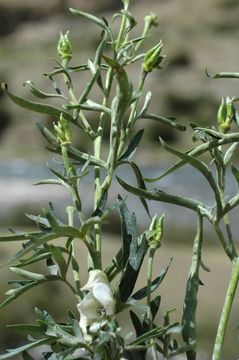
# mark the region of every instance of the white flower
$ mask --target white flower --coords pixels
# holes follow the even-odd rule
[[[113,316],[115,313],[115,302],[112,290],[109,282],[107,277],[103,271],[99,270],[93,270],[89,272],[89,277],[88,281],[82,289],[88,292],[81,302],[77,306],[80,313],[80,321],[79,325],[86,339],[90,340],[90,336],[87,337],[87,327],[90,326],[90,332],[95,332],[104,325],[107,321],[107,317]]]

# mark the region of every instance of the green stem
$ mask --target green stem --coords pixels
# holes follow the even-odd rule
[[[81,200],[79,195],[78,190],[76,185],[70,183],[70,180],[68,184],[68,189],[69,189],[76,208],[79,219],[81,222],[81,224],[84,220],[84,217],[81,210],[82,206],[81,205]],[[61,146],[62,156],[66,172],[67,175],[70,174],[70,173],[73,169],[69,161],[67,145],[63,144]]]
[[[225,183],[226,167],[225,167],[218,161],[216,161],[217,175],[217,180],[219,189],[220,199],[221,204],[220,206],[223,210],[225,207]],[[231,259],[237,257],[237,251],[234,242],[233,236],[231,230],[230,222],[229,218],[228,213],[224,213],[223,219],[225,226],[230,247],[228,250],[230,251],[231,255]]]
[[[149,330],[152,330],[153,328],[153,322],[151,310],[151,286],[153,271],[153,262],[156,249],[155,247],[150,247],[148,262],[147,273],[147,315],[149,322]],[[158,360],[156,348],[154,339],[152,338],[150,341],[151,348],[152,352],[152,356],[153,360]]]
[[[239,279],[239,258],[237,258],[233,260],[232,267],[232,273],[227,292],[224,304],[219,323],[215,342],[212,360],[220,360],[221,356],[222,347],[228,323],[229,317],[231,311],[232,305],[237,287]]]
[[[79,284],[81,284],[79,271],[76,271],[75,269],[71,269],[73,270],[73,275],[77,290],[75,291],[75,295],[78,301],[80,301],[83,299],[83,295],[80,289],[81,285]],[[69,226],[74,226],[73,218],[74,216],[74,207],[70,206],[69,205],[66,209],[66,210],[68,217],[68,222]],[[75,259],[75,247],[74,240],[73,238],[71,242],[72,250],[72,255]],[[65,278],[65,280],[69,287],[70,285],[70,284]]]
[[[125,42],[126,40],[127,39],[123,38],[124,36],[125,30],[127,23],[127,18],[124,13],[122,20],[118,36],[115,47],[116,50],[118,50],[122,43],[122,41]],[[129,3],[127,2],[125,2],[124,10],[127,11],[128,11]]]

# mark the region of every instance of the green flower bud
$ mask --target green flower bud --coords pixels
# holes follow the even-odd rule
[[[67,31],[64,35],[61,31],[60,33],[60,37],[58,42],[58,46],[57,47],[58,53],[62,60],[70,61],[72,57],[72,47],[68,37],[69,31]]]
[[[66,145],[71,143],[71,133],[70,128],[68,122],[63,116],[61,113],[60,119],[57,124],[54,124],[54,129],[57,135],[57,137],[61,145]]]
[[[149,15],[145,16],[144,20],[145,22],[146,25],[147,23],[147,27],[148,29],[152,27],[152,26],[156,26],[154,27],[158,26],[157,15],[155,15],[155,14],[151,12]]]
[[[233,100],[235,99],[227,97],[226,100],[226,102],[222,97],[222,100],[218,110],[217,116],[217,120],[219,127],[220,132],[225,133],[229,131],[230,130],[230,126],[233,120],[235,120],[235,109],[233,104]]]
[[[165,56],[166,55],[161,55],[161,51],[163,46],[163,44],[161,40],[160,42],[147,52],[144,57],[143,68],[145,72],[151,72],[153,69],[158,68],[159,68],[162,61]]]
[[[164,215],[162,215],[159,219],[156,214],[153,218],[148,231],[146,231],[146,235],[150,248],[158,249],[157,248],[161,246],[161,241],[163,234],[163,227]]]

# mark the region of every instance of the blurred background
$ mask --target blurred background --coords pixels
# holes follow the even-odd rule
[[[238,21],[239,0],[208,0],[203,2],[186,0],[134,0],[130,9],[138,22],[134,34],[141,34],[144,16],[152,12],[158,15],[159,26],[153,30],[154,34],[147,42],[148,48],[162,39],[164,43],[163,53],[167,55],[168,65],[164,70],[154,73],[147,79],[146,88],[153,92],[151,110],[163,116],[176,116],[179,122],[187,125],[190,121],[203,125],[215,123],[217,110],[222,96],[239,96],[238,80],[210,80],[206,75],[206,69],[211,73],[222,71],[239,71],[239,53],[238,49],[239,29]],[[70,31],[74,54],[73,65],[83,63],[94,54],[94,47],[98,44],[99,35],[97,27],[82,19],[73,16],[67,9],[72,7],[111,19],[112,13],[121,8],[121,0],[47,0],[0,0],[0,81],[8,83],[10,91],[20,96],[31,97],[27,88],[22,86],[24,81],[31,80],[47,92],[51,86],[42,74],[52,70],[57,53],[57,43],[60,31]],[[16,106],[0,91],[0,232],[5,235],[9,226],[28,229],[31,225],[24,212],[38,214],[51,200],[60,213],[60,203],[70,201],[64,189],[54,187],[33,187],[34,182],[50,176],[46,164],[53,157],[45,150],[45,142],[36,127],[37,120],[49,125],[53,120],[27,111]],[[156,273],[167,264],[173,254],[174,259],[167,278],[161,287],[162,305],[159,322],[167,308],[176,308],[175,319],[179,319],[181,315],[185,282],[190,264],[192,242],[195,234],[195,218],[189,211],[156,203],[150,204],[152,212],[165,213],[165,238],[156,263]],[[201,360],[209,359],[217,325],[230,274],[230,266],[209,225],[205,233],[204,261],[212,272],[201,274],[204,285],[200,287],[199,325]],[[12,332],[4,326],[10,323],[34,321],[34,306],[47,309],[57,318],[64,320],[65,309],[75,306],[73,297],[62,288],[51,284],[51,288],[46,286],[32,292],[2,310],[0,316],[0,351],[22,342],[22,338]],[[142,149],[136,156],[145,176],[155,176],[175,160],[161,150],[158,143],[158,135],[184,151],[192,146],[190,127],[184,134],[155,122],[141,123],[138,127],[146,127]],[[157,184],[162,190],[201,198],[210,203],[213,198],[204,180],[188,166]],[[223,359],[234,360],[239,357],[239,313],[237,303],[234,307],[225,341]],[[105,241],[105,256],[109,259],[119,246],[120,223],[116,216],[112,221],[115,226],[108,226]],[[5,268],[0,274],[0,297],[4,300],[4,293],[8,288],[6,279],[11,276]],[[0,260],[6,259],[16,248],[16,244],[1,244]],[[140,231],[148,225],[146,213],[138,211]],[[76,140],[79,149],[87,149],[86,137],[80,135]],[[132,211],[139,207],[138,200],[128,196],[128,205]],[[237,232],[236,225],[239,211],[233,213],[233,229]],[[138,75],[139,67],[132,67],[132,82]],[[83,194],[89,190],[88,183],[83,183]],[[113,192],[123,192],[114,183]],[[122,177],[130,179],[126,169]],[[139,281],[144,284],[143,276]],[[65,300],[62,305],[62,295]]]

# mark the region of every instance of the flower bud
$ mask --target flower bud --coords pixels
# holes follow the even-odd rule
[[[57,135],[57,137],[61,144],[62,145],[70,144],[71,142],[71,133],[68,122],[63,116],[63,114],[61,114],[60,119],[57,124],[54,124],[54,128]]]
[[[159,219],[156,214],[153,218],[148,231],[147,230],[146,235],[150,248],[158,249],[157,248],[161,246],[161,241],[163,234],[163,227],[164,215],[162,215]]]
[[[71,60],[72,56],[72,47],[68,37],[69,31],[67,31],[64,35],[61,31],[60,33],[60,37],[58,42],[58,46],[57,47],[58,53],[62,60],[66,60],[67,62]]]
[[[229,131],[230,130],[230,126],[233,120],[235,120],[235,109],[233,103],[233,98],[226,97],[226,101],[222,98],[221,104],[220,104],[217,115],[217,121],[219,126],[219,130],[223,133],[225,133]]]
[[[153,69],[158,68],[159,68],[162,61],[165,56],[166,55],[161,55],[161,51],[163,46],[163,44],[161,40],[160,42],[147,52],[144,57],[143,68],[145,72],[151,72]]]
[[[151,12],[149,15],[145,16],[144,20],[145,22],[146,25],[147,23],[147,27],[148,29],[152,27],[152,26],[156,26],[154,27],[158,26],[157,15],[155,15],[155,14]]]

